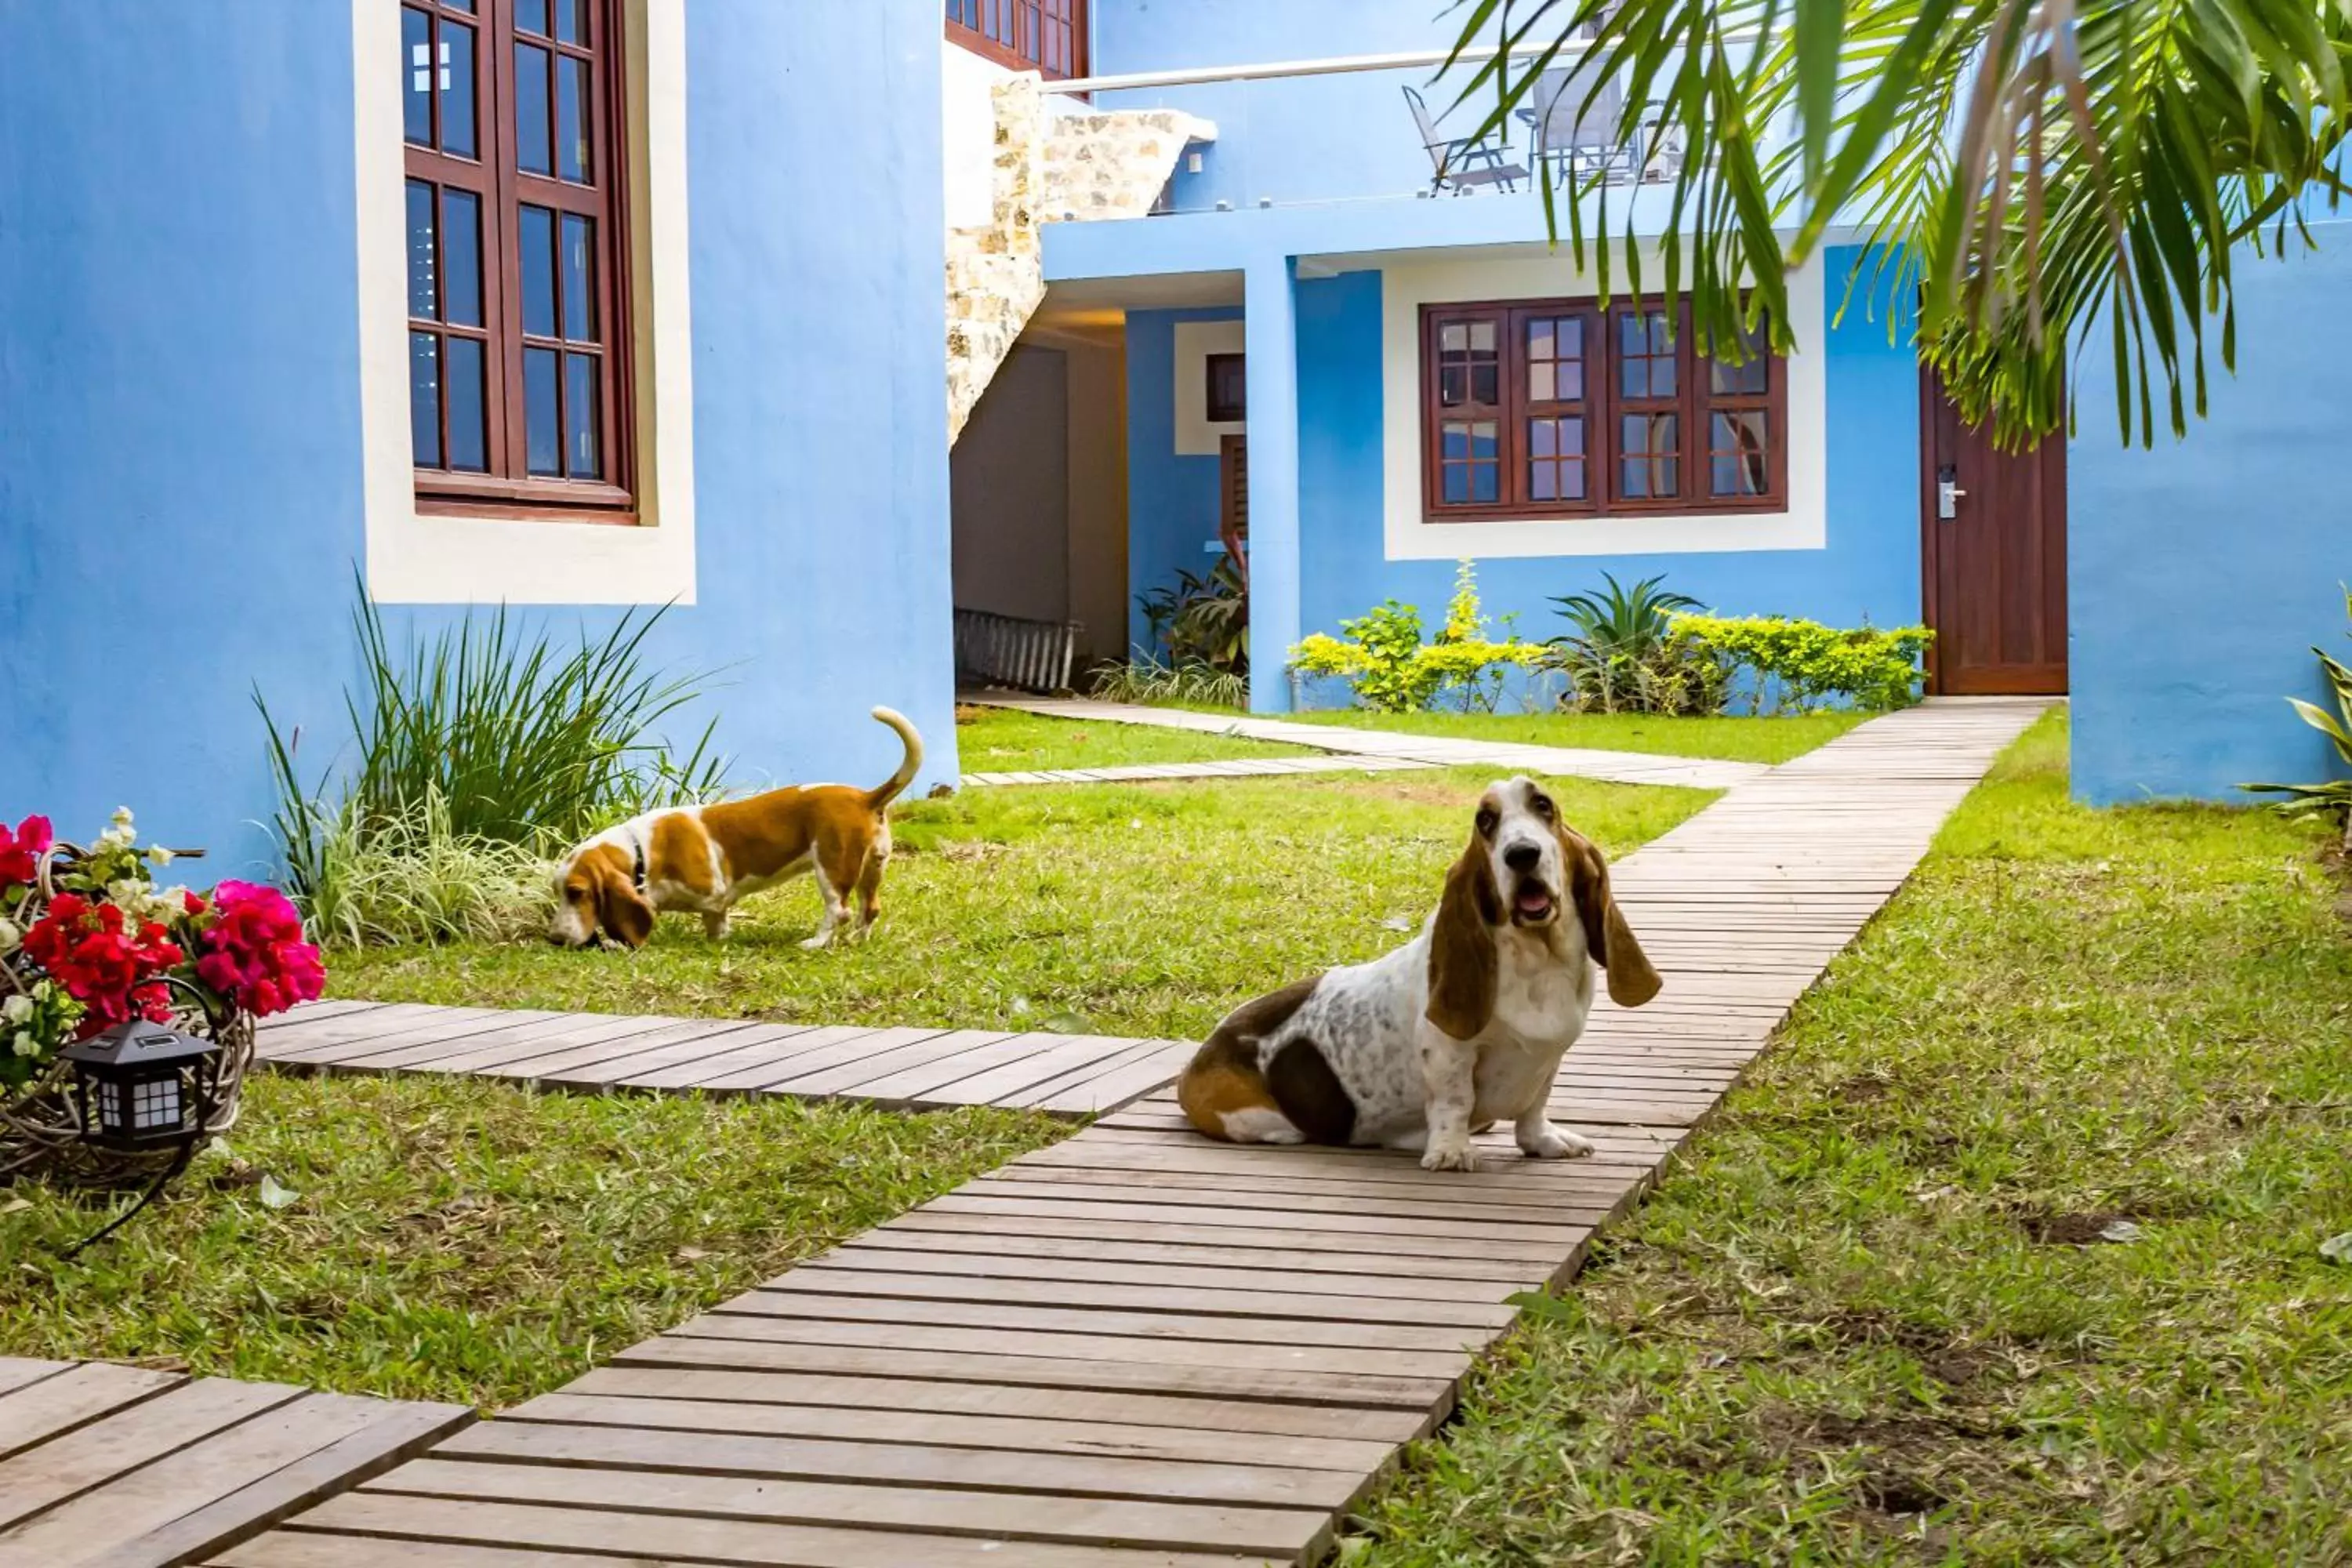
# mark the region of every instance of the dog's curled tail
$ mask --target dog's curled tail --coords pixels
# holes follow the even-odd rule
[[[873,809],[879,810],[900,794],[914,781],[923,762],[924,749],[920,736],[910,721],[898,712],[887,707],[877,706],[871,711],[871,716],[897,732],[904,746],[904,757],[899,767],[889,779],[867,793],[867,801]]]

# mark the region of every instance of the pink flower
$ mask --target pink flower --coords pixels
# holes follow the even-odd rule
[[[268,1016],[316,998],[323,990],[324,970],[318,949],[305,940],[299,913],[285,895],[268,887],[233,880],[221,882],[213,894],[213,920],[200,936],[204,952],[197,962],[197,974],[208,985],[253,1016]]]
[[[13,832],[0,822],[0,887],[31,883],[37,874],[39,858],[54,846],[54,836],[51,819],[37,815],[26,816]]]

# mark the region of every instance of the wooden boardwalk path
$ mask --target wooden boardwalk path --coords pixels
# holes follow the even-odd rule
[[[383,1471],[472,1421],[474,1413],[462,1408],[321,1394],[289,1385],[203,1378],[128,1366],[0,1357],[0,1568],[73,1568],[77,1565],[156,1568],[198,1561],[368,1476]]]
[[[1079,1118],[1119,1108],[1170,1082],[1194,1047],[1188,1042],[1031,1032],[816,1026],[395,1004],[328,1002],[300,1008],[267,1022],[257,1035],[257,1054],[271,1068],[297,1072],[416,1072],[475,1075],[560,1089],[660,1090],[853,1100],[902,1110],[992,1105]]]
[[[1424,1173],[1412,1158],[1368,1151],[1235,1148],[1201,1140],[1159,1095],[964,1186],[621,1354],[568,1386],[483,1425],[215,1560],[219,1568],[583,1568],[622,1558],[643,1562],[909,1568],[965,1564],[1178,1568],[1310,1561],[1329,1548],[1340,1516],[1392,1465],[1398,1447],[1444,1419],[1474,1358],[1510,1326],[1510,1294],[1567,1279],[1595,1233],[1644,1191],[1824,965],[1901,885],[1948,812],[2041,702],[1934,703],[1878,721],[1736,792],[1617,865],[1615,887],[1668,989],[1638,1012],[1602,1006],[1559,1075],[1553,1113],[1599,1144],[1589,1161],[1528,1163],[1496,1134],[1477,1173]]]
[[[1771,770],[1760,763],[1585,748],[1570,748],[1411,734],[1258,717],[1205,713],[1072,698],[1040,698],[1013,691],[966,692],[959,700],[1066,720],[1133,724],[1237,737],[1303,747],[1351,759],[1382,759],[1392,764],[1488,767],[1542,775],[1587,777],[1609,782],[1727,789],[1756,781]]]

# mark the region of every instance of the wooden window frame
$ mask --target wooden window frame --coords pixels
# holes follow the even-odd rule
[[[476,195],[480,205],[481,329],[453,328],[445,321],[407,318],[402,342],[412,330],[477,338],[488,343],[484,408],[488,473],[415,467],[416,510],[425,514],[625,524],[638,523],[632,228],[628,189],[626,34],[622,0],[586,0],[587,40],[576,45],[531,34],[520,37],[555,58],[589,60],[588,184],[521,170],[515,110],[517,85],[514,0],[400,0],[403,10],[428,14],[476,30],[476,158],[467,159],[439,151],[440,92],[433,93],[435,146],[403,142],[405,178],[435,188],[436,254],[446,244],[441,191],[454,189]],[[598,226],[593,259],[602,477],[593,479],[530,475],[524,367],[526,346],[581,353],[581,343],[525,333],[523,325],[520,218],[525,205],[553,212],[559,335],[562,329],[562,218],[587,217]],[[564,361],[558,357],[558,448],[568,443]],[[448,380],[446,347],[442,354],[442,456],[447,457]],[[446,267],[436,254],[436,309],[446,318]],[[548,100],[551,132],[558,98],[551,78]],[[550,16],[571,0],[549,0]]]
[[[1695,352],[1687,304],[1682,304],[1673,347],[1676,390],[1671,398],[1632,399],[1621,395],[1617,331],[1622,317],[1663,311],[1663,299],[1614,301],[1605,312],[1591,298],[1430,303],[1419,307],[1423,516],[1428,523],[1612,517],[1738,515],[1784,511],[1788,505],[1787,361],[1780,354],[1766,355],[1767,386],[1763,394],[1714,394],[1706,360]],[[1484,417],[1486,405],[1449,409],[1440,402],[1438,340],[1443,325],[1474,320],[1494,322],[1500,344],[1501,481],[1495,502],[1444,501],[1439,428],[1445,418]],[[1535,500],[1529,494],[1528,419],[1577,413],[1580,406],[1556,400],[1539,404],[1529,396],[1526,327],[1533,321],[1571,318],[1583,321],[1586,496],[1576,500]],[[1627,497],[1621,493],[1619,425],[1622,413],[1672,412],[1678,416],[1675,448],[1684,493],[1668,497]],[[1768,487],[1761,495],[1712,497],[1708,441],[1712,414],[1761,410],[1767,416]]]
[[[1091,19],[1089,0],[967,0],[980,10],[995,12],[1009,21],[1013,41],[1007,42],[953,16],[945,16],[945,37],[971,51],[1018,71],[1037,70],[1047,82],[1085,77],[1088,74]],[[1059,68],[1043,59],[1045,50],[1039,39],[1040,25],[1049,5],[1066,5],[1070,31],[1070,59],[1066,68]]]

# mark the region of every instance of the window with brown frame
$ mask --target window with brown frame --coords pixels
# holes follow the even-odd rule
[[[1737,363],[1696,353],[1685,307],[1679,330],[1670,334],[1662,300],[1619,303],[1603,313],[1590,300],[1426,305],[1422,308],[1424,510],[1430,521],[1670,512],[1679,514],[1774,510],[1786,505],[1785,360],[1769,353],[1761,329],[1748,339],[1749,357]]]
[[[953,41],[1016,69],[1037,69],[1046,79],[1065,79],[1087,75],[1087,0],[945,0],[946,36]]]
[[[623,136],[622,36],[617,0],[402,0],[412,449],[421,508],[481,514],[634,521]]]

